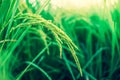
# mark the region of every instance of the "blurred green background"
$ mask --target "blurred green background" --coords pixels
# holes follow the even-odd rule
[[[0,80],[119,80],[120,78],[120,21],[120,1],[118,0],[60,0],[0,0]]]

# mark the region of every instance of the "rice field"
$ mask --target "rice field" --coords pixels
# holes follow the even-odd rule
[[[0,80],[120,80],[120,0],[94,0],[93,1],[87,0],[65,0],[9,0],[0,0]]]

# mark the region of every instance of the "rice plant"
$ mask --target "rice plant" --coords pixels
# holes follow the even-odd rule
[[[119,1],[112,5],[112,0],[108,1],[107,0],[103,0],[104,4],[100,7],[96,7],[97,11],[93,6],[89,11],[89,15],[83,11],[84,9],[77,10],[73,8],[72,11],[69,11],[64,8],[58,8],[56,11],[53,7],[50,0],[36,0],[32,3],[31,0],[1,0],[0,3],[0,80],[119,80],[120,78],[119,74],[120,70],[120,31],[119,27],[120,25],[120,20]],[[111,6],[111,7],[107,5],[111,5]]]

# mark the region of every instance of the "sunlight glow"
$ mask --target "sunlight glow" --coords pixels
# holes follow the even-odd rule
[[[51,0],[50,3],[52,4],[53,8],[59,8],[57,7],[61,8],[65,8],[67,9],[74,8],[78,8],[76,9],[80,8],[84,8],[83,7],[89,8],[93,6],[98,6],[103,7],[104,5],[105,0]],[[113,4],[117,3],[118,0],[106,0],[106,6],[109,7],[112,5],[115,5]],[[33,3],[37,0],[30,0],[30,3]],[[44,2],[47,0],[40,0],[40,2]]]

